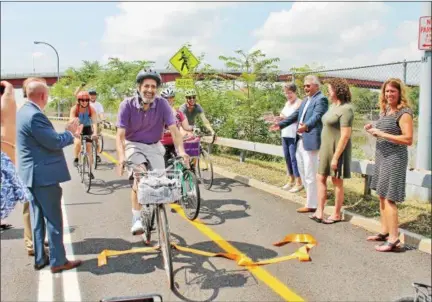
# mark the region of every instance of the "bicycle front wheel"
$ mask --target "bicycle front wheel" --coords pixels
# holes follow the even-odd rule
[[[199,176],[199,177],[203,184],[206,189],[208,190],[212,187],[213,179],[213,167],[212,162],[210,156],[207,151],[203,150],[201,150],[197,165],[198,165],[198,169],[197,169]]]
[[[170,240],[170,236],[167,217],[164,205],[157,205],[157,222],[158,228],[159,242],[162,253],[165,271],[166,271],[169,288],[172,289],[173,287],[173,272],[172,257]]]
[[[98,153],[97,150],[97,143],[96,141],[92,141],[92,146],[93,162],[94,167],[95,171],[97,169],[98,161],[96,160],[97,158]]]
[[[181,205],[187,218],[190,220],[194,220],[198,217],[200,208],[200,192],[196,175],[190,170],[186,170],[183,172],[182,183],[182,192]]]
[[[86,189],[86,192],[90,192],[89,191],[91,187],[91,168],[90,161],[88,155],[84,155],[82,158],[82,179]]]
[[[146,245],[149,245],[151,241],[151,233],[154,226],[155,214],[156,210],[154,205],[149,205],[148,208],[143,208],[148,206],[144,205],[141,211],[141,218],[142,224],[144,231],[143,238]]]

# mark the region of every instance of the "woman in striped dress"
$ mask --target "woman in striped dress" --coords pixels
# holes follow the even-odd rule
[[[384,252],[393,251],[400,243],[398,236],[398,216],[397,203],[403,202],[405,198],[405,189],[406,173],[408,162],[408,152],[407,147],[413,144],[413,122],[412,111],[409,106],[409,102],[406,96],[406,91],[403,83],[400,79],[390,78],[382,86],[379,104],[380,106],[380,117],[375,126],[368,124],[364,127],[367,132],[377,138],[376,147],[374,174],[372,178],[371,189],[375,190],[379,197],[380,201],[381,227],[381,233],[368,237],[367,240],[372,241],[383,241],[383,243],[375,247],[376,251]]]

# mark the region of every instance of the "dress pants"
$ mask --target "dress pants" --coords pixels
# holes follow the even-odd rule
[[[24,232],[24,239],[25,247],[28,252],[33,252],[32,228],[31,224],[30,209],[30,203],[27,202],[23,204],[23,212]]]
[[[301,137],[297,142],[297,149],[296,154],[297,164],[302,181],[305,188],[306,189],[307,199],[306,207],[311,208],[317,208],[318,195],[317,186],[317,181],[316,176],[318,168],[318,156],[319,150],[308,151],[304,150],[303,141]]]
[[[43,264],[45,255],[44,246],[45,232],[48,230],[50,266],[62,266],[67,262],[65,250],[63,242],[63,224],[61,204],[62,190],[59,184],[55,185],[29,188],[34,198],[31,204],[31,211],[33,231],[33,242],[35,253],[35,264],[39,265]]]

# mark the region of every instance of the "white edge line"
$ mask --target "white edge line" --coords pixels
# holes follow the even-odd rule
[[[82,301],[78,279],[77,268],[65,271],[62,272],[63,290],[63,295],[64,301],[78,302]],[[63,240],[65,248],[66,254],[66,258],[69,260],[75,260],[72,244],[72,240],[70,232],[66,209],[64,205],[64,200],[62,196],[62,205],[63,221],[64,231]]]
[[[53,297],[53,275],[49,269],[43,269],[39,271],[38,293],[38,301],[41,302],[51,302],[54,300]]]

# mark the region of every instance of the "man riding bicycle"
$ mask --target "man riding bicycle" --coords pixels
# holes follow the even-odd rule
[[[136,94],[132,97],[127,98],[120,104],[117,122],[116,146],[119,164],[118,168],[119,175],[123,175],[123,168],[125,160],[131,161],[137,164],[141,164],[146,163],[148,170],[164,170],[165,166],[164,159],[165,149],[160,142],[166,124],[170,131],[175,145],[178,151],[178,155],[183,157],[186,163],[189,161],[189,157],[185,152],[182,137],[176,125],[175,118],[171,108],[167,100],[161,97],[156,97],[156,92],[162,81],[161,76],[156,71],[150,70],[141,70],[136,77],[137,89]],[[131,191],[132,211],[133,217],[131,231],[133,235],[139,235],[144,233],[140,217],[141,206],[138,202],[136,188]]]
[[[86,149],[89,156],[90,166],[93,164],[92,147],[92,140],[97,139],[97,131],[96,127],[97,123],[97,118],[96,111],[90,105],[90,96],[88,92],[84,91],[81,91],[76,94],[77,100],[77,104],[71,108],[70,115],[70,119],[71,121],[79,117],[79,123],[84,126],[81,135],[91,136],[91,139],[87,138],[86,141]],[[76,138],[74,141],[74,166],[78,166],[78,157],[81,151],[81,140]],[[90,174],[91,179],[94,179],[93,173]]]
[[[205,127],[210,131],[212,136],[216,133],[215,132],[211,126],[210,122],[209,122],[204,113],[203,109],[200,105],[196,103],[196,91],[193,89],[188,89],[185,93],[186,103],[180,106],[179,110],[186,116],[190,125],[193,126],[195,125],[195,120],[197,115],[199,115]]]
[[[176,110],[174,107],[175,98],[175,94],[174,90],[170,88],[167,88],[161,92],[161,96],[166,99],[169,103],[176,120],[176,124],[183,138],[188,135],[188,131],[192,131],[193,127],[189,125],[188,121],[184,115],[180,110]],[[165,163],[167,166],[167,162],[173,152],[175,155],[175,148],[172,136],[170,132],[166,126],[161,142],[164,146],[166,150],[165,157]]]

